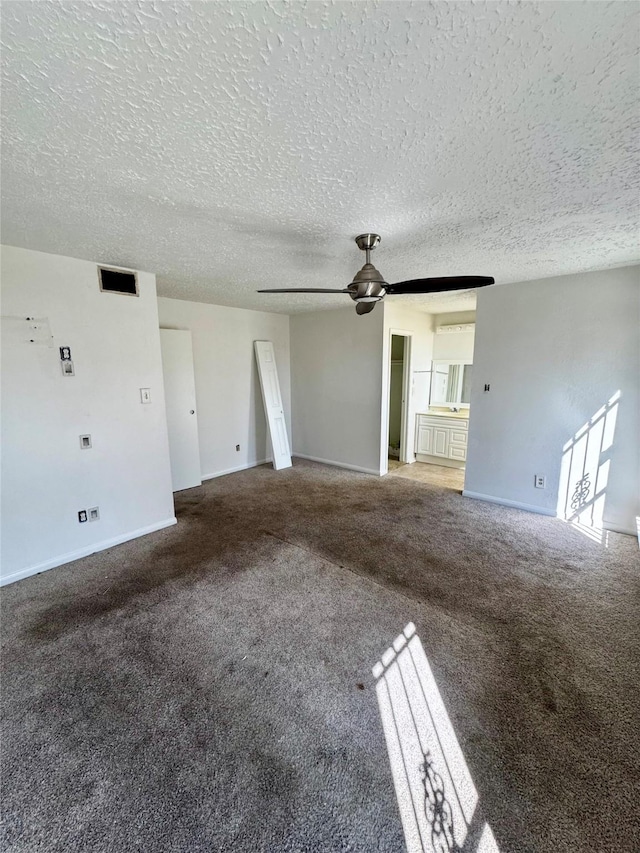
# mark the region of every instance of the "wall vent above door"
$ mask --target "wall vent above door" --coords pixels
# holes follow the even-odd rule
[[[137,275],[133,272],[104,267],[98,267],[98,272],[101,291],[129,295],[138,296]]]

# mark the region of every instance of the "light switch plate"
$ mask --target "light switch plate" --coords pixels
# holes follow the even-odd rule
[[[140,393],[141,403],[146,404],[151,402],[150,388],[140,388]]]

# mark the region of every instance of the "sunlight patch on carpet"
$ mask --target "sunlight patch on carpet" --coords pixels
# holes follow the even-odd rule
[[[409,623],[373,668],[377,695],[397,799],[408,853],[500,853],[489,824],[482,817],[478,794],[439,691],[426,655],[413,623]]]

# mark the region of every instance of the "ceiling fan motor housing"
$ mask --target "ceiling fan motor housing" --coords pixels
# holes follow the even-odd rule
[[[368,261],[354,277],[354,279],[348,287],[351,298],[355,301],[377,301],[383,298],[385,294],[384,287],[386,283],[378,270]]]

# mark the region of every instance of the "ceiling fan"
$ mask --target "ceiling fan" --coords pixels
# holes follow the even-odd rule
[[[269,289],[257,291],[261,293],[339,293],[348,294],[352,300],[356,302],[356,312],[360,315],[369,313],[386,295],[435,293],[476,288],[494,284],[494,278],[485,276],[465,276],[439,277],[409,280],[393,284],[386,283],[381,274],[370,262],[370,253],[381,241],[380,235],[373,233],[365,233],[354,238],[358,248],[366,253],[366,261],[363,267],[354,277],[353,281],[345,289],[301,288]]]

